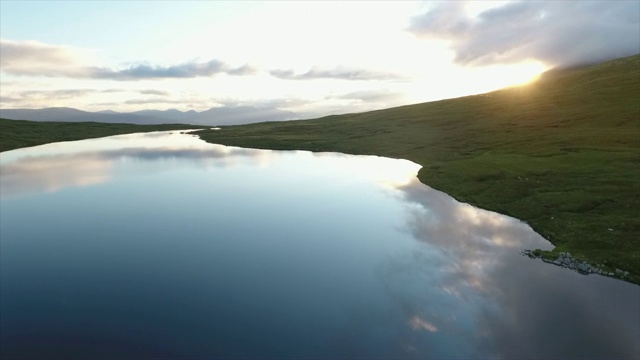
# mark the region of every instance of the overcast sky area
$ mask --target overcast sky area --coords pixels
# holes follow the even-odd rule
[[[640,1],[563,1],[323,2],[150,2],[47,1],[27,2],[1,0],[0,5],[0,108],[72,107],[88,111],[114,110],[129,111],[152,109],[206,110],[213,107],[254,106],[287,110],[305,117],[369,110],[480,93],[524,82],[550,68],[586,64],[640,53]]]

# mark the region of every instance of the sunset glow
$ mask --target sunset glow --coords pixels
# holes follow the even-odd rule
[[[88,111],[125,111],[178,109],[182,111],[245,106],[286,111],[289,118],[308,118],[337,113],[356,112],[481,93],[530,82],[550,68],[571,63],[582,57],[593,58],[634,53],[638,40],[636,27],[617,20],[583,31],[583,20],[600,16],[598,6],[582,6],[580,2],[541,2],[530,5],[514,1],[396,2],[340,2],[338,11],[334,2],[89,2],[38,2],[38,11],[33,11],[34,3],[3,1],[0,5],[2,60],[0,87],[1,108],[71,107]],[[591,33],[604,31],[623,40],[613,50],[607,42],[593,43]],[[563,32],[582,34],[585,40],[575,39],[567,43]],[[574,21],[562,15],[567,12],[583,14]],[[611,11],[626,12],[624,3],[617,4]]]

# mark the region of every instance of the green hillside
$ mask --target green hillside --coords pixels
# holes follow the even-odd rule
[[[68,141],[109,136],[128,133],[170,130],[202,128],[201,126],[178,124],[155,125],[115,124],[107,123],[85,122],[39,122],[19,120],[0,119],[0,152],[19,148],[39,145],[53,142]]]
[[[510,215],[528,222],[537,231],[556,245],[556,251],[567,251],[594,264],[605,264],[608,269],[620,268],[631,272],[630,281],[640,283],[640,54],[592,66],[547,72],[536,82],[526,86],[501,90],[486,94],[412,105],[363,113],[331,116],[313,120],[263,123],[239,126],[225,127],[220,131],[205,131],[198,133],[205,141],[242,147],[343,152],[353,154],[370,154],[411,160],[422,165],[418,178],[425,184],[448,193],[460,200],[487,209]]]

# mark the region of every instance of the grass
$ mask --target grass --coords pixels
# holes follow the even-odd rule
[[[485,94],[355,114],[335,115],[313,120],[263,123],[225,127],[220,131],[205,130],[198,133],[204,140],[215,143],[253,148],[328,151],[409,159],[423,166],[418,175],[423,183],[448,193],[459,200],[524,220],[556,246],[555,251],[565,251],[592,264],[605,264],[608,269],[620,268],[632,273],[626,280],[640,284],[640,54],[588,67],[550,71],[530,85],[500,90]]]
[[[152,125],[118,124],[114,124],[90,122],[38,122],[19,120],[0,119],[0,152],[6,151],[19,148],[39,145],[53,142],[68,141],[130,133],[170,130],[203,128],[201,126],[178,124]]]

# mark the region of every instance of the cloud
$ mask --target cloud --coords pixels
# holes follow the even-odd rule
[[[115,69],[107,67],[89,66],[82,59],[81,51],[67,47],[51,45],[31,41],[21,42],[6,40],[0,40],[1,62],[3,72],[14,75],[76,78],[117,80],[122,81],[153,79],[209,77],[224,74],[238,76],[244,76],[256,73],[257,69],[248,64],[235,68],[217,59],[213,59],[206,62],[191,61],[176,65],[163,66],[144,64],[133,65],[122,69]]]
[[[18,42],[8,40],[0,39],[0,52],[2,55],[0,58],[0,65],[4,67],[7,66],[15,66],[25,62],[31,64],[52,64],[63,65],[74,61],[74,53],[70,48],[59,46],[55,46],[33,41]]]
[[[6,105],[17,106],[28,106],[42,103],[40,102],[48,103],[52,101],[73,99],[83,97],[91,94],[101,92],[93,89],[62,89],[58,90],[32,90],[16,92],[0,97],[0,102],[4,108]]]
[[[240,76],[251,75],[255,74],[259,72],[259,69],[251,65],[247,64],[244,65],[237,68],[227,70],[227,74],[231,75]]]
[[[4,105],[3,106],[3,108],[5,104],[11,104],[18,103],[24,100],[21,99],[13,96],[7,96],[3,95],[1,96],[0,97],[0,104]]]
[[[465,11],[465,2],[441,2],[424,14],[413,18],[408,30],[422,38],[449,40],[455,54],[455,62],[465,65],[483,65],[497,63],[514,63],[530,59],[536,59],[553,66],[567,66],[592,63],[635,54],[640,52],[640,2],[634,1],[514,1],[498,7],[491,8],[482,12],[476,17],[470,17]]]
[[[84,55],[79,50],[68,47],[46,44],[34,41],[26,41],[20,42],[2,39],[0,39],[0,64],[2,71],[8,74],[20,75],[69,76],[80,73],[79,68]]]
[[[381,102],[394,101],[402,98],[404,94],[398,92],[394,92],[384,89],[375,89],[369,90],[358,91],[337,95],[333,95],[327,96],[327,99],[354,100],[365,102]]]
[[[67,99],[85,96],[91,93],[95,93],[99,91],[92,89],[63,89],[59,90],[50,90],[48,91],[32,90],[20,92],[19,94],[21,98],[32,99]]]
[[[5,196],[45,192],[54,192],[65,188],[94,185],[108,181],[113,175],[113,169],[116,162],[126,158],[131,158],[150,162],[171,159],[196,162],[205,167],[232,167],[240,163],[246,164],[248,160],[257,165],[269,163],[280,155],[271,151],[229,147],[201,142],[195,144],[175,143],[180,139],[174,134],[161,132],[157,133],[129,134],[94,140],[87,145],[94,146],[83,152],[71,153],[47,153],[39,153],[37,149],[26,150],[32,152],[14,161],[0,165],[0,193]],[[113,143],[109,141],[122,140],[131,144],[133,137],[140,142],[155,138],[160,140],[146,144],[146,147],[137,147],[113,148]],[[143,167],[139,171],[161,171],[165,168]],[[51,147],[52,143],[43,146]]]
[[[246,98],[248,99],[234,98],[214,98],[209,100],[216,105],[222,107],[245,107],[245,106],[261,108],[288,108],[305,106],[311,104],[313,104],[317,101],[301,98],[286,97],[282,98],[270,98],[254,99]]]
[[[238,75],[247,75],[252,73],[250,65],[244,65],[238,68],[232,68],[218,60],[214,59],[207,62],[189,62],[177,65],[167,66],[155,66],[142,64],[119,70],[95,67],[85,68],[85,76],[90,78],[99,79],[122,80],[161,79],[174,78],[180,78],[211,77],[219,74]]]
[[[441,357],[438,348],[445,345],[447,357],[466,358],[519,358],[526,354],[531,358],[635,358],[640,347],[637,319],[640,313],[637,290],[634,285],[590,275],[588,279],[568,270],[518,255],[521,249],[543,248],[548,250],[553,247],[527,225],[515,219],[460,203],[446,194],[428,187],[414,178],[407,184],[397,187],[406,203],[406,230],[422,245],[411,252],[391,258],[378,273],[389,295],[408,323],[407,329],[415,334],[402,337],[422,358]],[[586,347],[567,346],[567,334],[575,334]],[[601,333],[602,326],[617,326],[616,336]],[[438,337],[428,336],[437,331]]]
[[[403,78],[396,74],[385,72],[374,71],[363,69],[341,67],[329,68],[325,68],[313,67],[313,68],[304,73],[296,73],[292,70],[275,69],[268,72],[273,76],[280,79],[291,80],[330,79],[355,80],[398,80]]]
[[[140,94],[147,95],[167,96],[170,94],[168,92],[156,90],[149,89],[147,90],[143,90],[139,91]]]
[[[95,94],[128,92],[127,90],[121,89],[108,89],[102,90],[82,88],[76,89],[41,90],[16,91],[3,95],[0,99],[3,106],[10,104],[14,106],[23,106],[32,107],[41,103],[49,103],[54,100],[66,100],[79,98]],[[144,90],[139,92],[142,93],[148,91],[162,93],[164,92],[153,90]]]
[[[132,99],[124,101],[125,104],[134,105],[159,104],[182,104],[185,102],[182,100],[173,100],[165,99],[151,98],[149,99]]]
[[[412,329],[417,331],[419,330],[423,330],[431,332],[437,332],[438,330],[436,326],[419,317],[420,316],[414,316],[410,319],[409,323]]]

